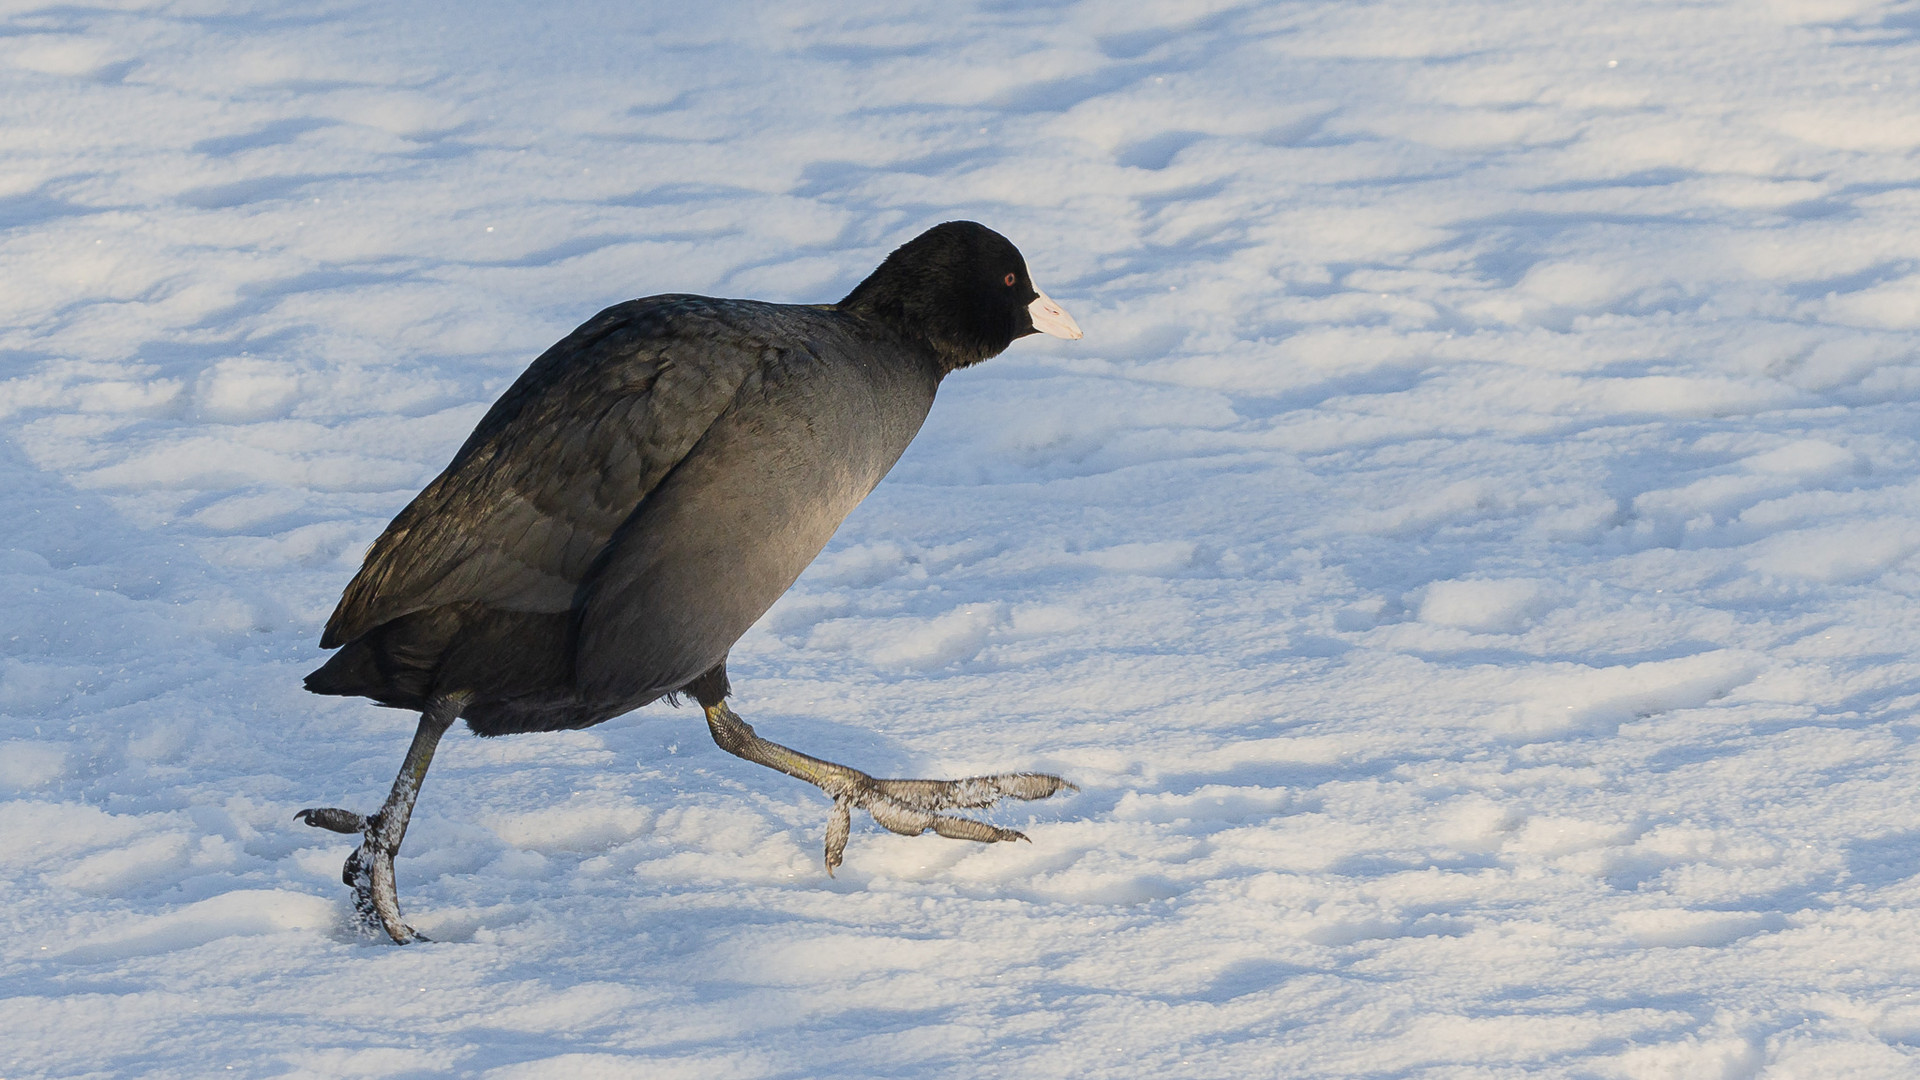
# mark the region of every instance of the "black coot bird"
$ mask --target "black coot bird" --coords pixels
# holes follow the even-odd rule
[[[301,811],[307,824],[364,837],[343,869],[361,918],[403,944],[419,936],[401,920],[392,865],[437,742],[457,718],[483,736],[589,727],[668,695],[689,694],[702,706],[713,738],[725,751],[817,785],[833,799],[824,852],[829,873],[840,864],[855,806],[892,831],[992,842],[1023,838],[1019,832],[940,812],[1050,796],[1069,784],[1051,774],[1011,773],[949,781],[883,779],[764,740],[726,705],[728,649],[783,594],[899,457],[924,421],[944,375],[995,356],[1025,334],[1081,338],[1076,322],[1033,284],[1021,253],[1001,235],[973,222],[948,222],[904,244],[838,304],[798,306],[673,294],[633,300],[604,310],[540,356],[491,408],[446,469],[395,518],[373,545],[326,626],[320,645],[340,651],[305,680],[307,689],[421,712],[418,729],[386,803],[370,817],[333,807]]]

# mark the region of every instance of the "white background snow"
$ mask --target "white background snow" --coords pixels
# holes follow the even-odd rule
[[[1920,1061],[1920,4],[1849,0],[1346,3],[913,2],[328,4],[8,4],[0,57],[0,1077],[544,1077],[1910,1077]],[[738,710],[772,738],[886,775],[1050,768],[1082,784],[1079,795],[995,812],[1034,843],[984,846],[857,829],[838,880],[819,865],[827,803],[812,789],[719,752],[694,711],[658,706],[584,732],[445,744],[398,866],[403,904],[434,943],[401,949],[355,936],[337,873],[350,841],[292,821],[305,805],[376,806],[411,735],[408,715],[301,692],[322,622],[365,547],[535,353],[607,303],[660,291],[831,301],[922,227],[960,216],[1004,231],[1088,338],[1030,341],[949,380],[923,436],[802,581],[733,652]]]

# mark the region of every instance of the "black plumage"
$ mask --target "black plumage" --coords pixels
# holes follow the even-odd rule
[[[996,841],[1020,834],[934,811],[1051,794],[1065,782],[1025,772],[957,781],[885,781],[763,741],[727,707],[726,651],[781,596],[912,441],[945,375],[996,355],[1016,338],[1038,331],[1079,338],[1078,326],[1033,285],[1021,254],[999,234],[971,222],[948,222],[903,245],[839,304],[803,306],[666,294],[606,309],[540,356],[488,412],[449,465],[380,535],[329,621],[320,644],[340,651],[306,679],[307,689],[422,711],[421,728],[387,805],[370,818],[335,809],[302,811],[308,823],[367,836],[346,867],[361,912],[399,941],[410,940],[391,887],[391,860],[438,737],[457,717],[482,736],[576,728],[599,723],[669,694],[688,693],[702,705],[716,741],[731,752],[814,782],[837,800],[828,835],[828,869],[839,864],[849,806],[866,806],[888,828]]]

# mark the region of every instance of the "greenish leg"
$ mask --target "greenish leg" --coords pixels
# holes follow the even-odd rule
[[[343,882],[354,890],[354,908],[367,931],[382,930],[399,945],[426,939],[402,920],[398,904],[393,861],[403,841],[418,794],[441,737],[457,719],[470,697],[464,693],[435,697],[422,714],[418,728],[389,795],[379,811],[368,817],[338,808],[317,808],[302,810],[296,817],[307,824],[337,832],[363,834],[362,844],[349,855],[343,868]]]
[[[1077,787],[1055,775],[1036,773],[1009,773],[947,781],[911,779],[877,779],[864,772],[811,756],[759,737],[752,727],[722,702],[704,707],[713,740],[727,752],[813,784],[834,800],[826,834],[825,863],[830,876],[842,864],[852,807],[864,808],[884,828],[903,835],[919,835],[930,830],[940,836],[986,842],[1028,839],[1022,833],[975,820],[938,813],[942,810],[990,807],[1006,796],[1031,801]]]

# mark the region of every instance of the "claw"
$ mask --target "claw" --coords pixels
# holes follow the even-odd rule
[[[337,808],[308,808],[296,813],[296,819],[313,826],[344,834],[353,834],[365,832],[368,823],[366,818],[354,812]]]

